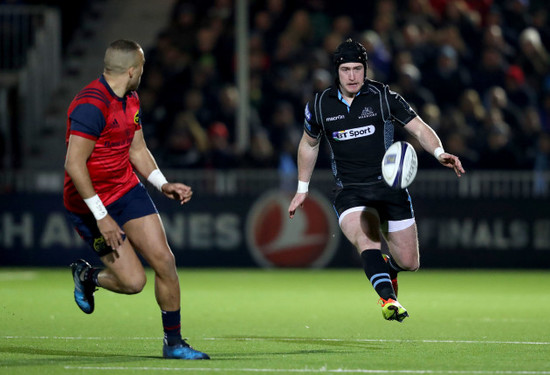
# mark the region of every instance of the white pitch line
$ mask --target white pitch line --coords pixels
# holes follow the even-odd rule
[[[331,342],[357,342],[355,343],[366,342],[393,343],[425,343],[474,344],[515,345],[550,345],[550,342],[522,341],[508,341],[486,340],[449,340],[427,339],[410,340],[408,339],[349,339],[327,338],[302,338],[274,337],[270,338],[252,337],[213,337],[211,338],[202,338],[203,340],[212,341],[222,341],[226,340],[237,341],[278,341],[297,342],[308,341]],[[45,340],[160,340],[160,337],[85,337],[55,336],[0,336],[1,339],[22,339]]]
[[[33,280],[37,278],[38,274],[37,272],[33,271],[0,271],[0,282],[9,281],[24,281]]]
[[[179,367],[175,368],[163,367],[121,367],[111,366],[107,367],[91,366],[64,366],[66,370],[118,371],[185,371],[208,372],[237,372],[241,373],[245,372],[258,373],[338,373],[361,374],[386,374],[390,373],[409,374],[470,374],[493,375],[549,375],[550,371],[511,371],[489,370],[410,370],[405,369],[401,370],[362,369],[328,369],[324,367],[316,369],[305,368],[301,369],[249,368],[209,368],[205,367],[201,368],[191,368]]]
[[[408,343],[440,343],[463,344],[497,344],[526,345],[550,345],[550,342],[513,341],[480,340],[479,341],[473,340],[448,340],[426,339],[422,340],[396,339],[337,339],[325,338],[327,339],[319,338],[279,338],[275,337],[271,338],[237,337],[232,337],[230,338],[204,338],[204,340],[224,340],[247,341],[287,341],[291,342],[310,341],[333,342],[379,342],[383,343],[387,342]]]
[[[67,336],[19,336],[13,335],[15,336],[0,336],[0,338],[5,339],[21,339],[44,340],[161,340],[163,337],[99,337],[79,336],[75,337]]]

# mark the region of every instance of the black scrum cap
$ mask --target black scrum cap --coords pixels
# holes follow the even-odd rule
[[[355,62],[363,64],[365,71],[365,77],[366,79],[367,61],[368,59],[366,50],[362,44],[358,42],[354,41],[350,37],[339,45],[334,53],[333,57],[333,61],[336,73],[336,79],[338,79],[338,69],[340,65],[344,63]]]

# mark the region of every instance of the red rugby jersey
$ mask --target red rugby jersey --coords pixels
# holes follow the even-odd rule
[[[123,98],[118,98],[102,76],[89,84],[76,95],[69,107],[67,121],[66,146],[70,135],[76,135],[96,141],[95,147],[86,164],[95,190],[106,207],[121,197],[137,184],[139,180],[129,160],[129,149],[136,131],[141,129],[139,97],[135,91],[130,92]],[[64,190],[64,205],[69,211],[77,213],[89,213],[89,209],[76,189],[69,175],[65,171]]]

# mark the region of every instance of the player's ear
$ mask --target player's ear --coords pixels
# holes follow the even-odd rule
[[[136,69],[135,67],[131,66],[132,67],[128,68],[127,73],[130,79],[132,79]]]

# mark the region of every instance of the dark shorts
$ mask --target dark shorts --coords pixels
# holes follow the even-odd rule
[[[395,190],[390,188],[382,181],[367,185],[348,185],[336,190],[335,193],[333,204],[338,217],[347,210],[356,207],[367,207],[375,209],[378,213],[381,222],[404,220],[414,218],[414,213],[411,198],[407,190]]]
[[[118,224],[122,228],[124,224],[130,220],[157,213],[158,212],[143,184],[139,183],[118,200],[106,207],[109,214]],[[114,250],[111,247],[107,246],[103,237],[98,229],[97,222],[92,214],[77,214],[66,210],[68,217],[73,224],[76,230],[83,239],[94,251],[100,257],[108,254]]]

